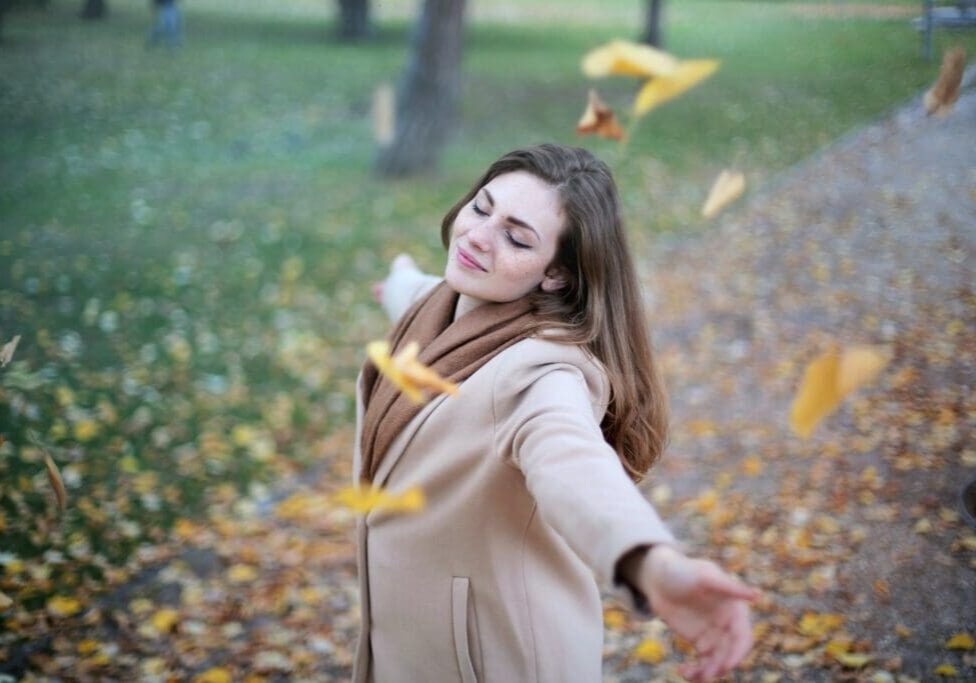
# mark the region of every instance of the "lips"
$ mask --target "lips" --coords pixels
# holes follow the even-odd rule
[[[458,246],[457,251],[457,259],[460,264],[470,269],[485,272],[488,270],[485,268],[467,252]]]

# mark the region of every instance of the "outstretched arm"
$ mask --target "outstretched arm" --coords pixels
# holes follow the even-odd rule
[[[699,656],[698,661],[683,665],[680,673],[691,681],[709,681],[727,674],[747,655],[753,644],[749,604],[760,597],[760,591],[746,585],[710,561],[688,557],[675,547],[661,543],[647,550],[630,553],[621,563],[619,569],[623,578],[643,592],[653,610],[675,633],[693,644]]]

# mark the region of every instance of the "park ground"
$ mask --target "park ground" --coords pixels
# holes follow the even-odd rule
[[[0,339],[23,335],[14,363],[0,372],[3,559],[0,670],[27,679],[344,680],[359,619],[350,532],[355,517],[331,498],[349,476],[351,383],[365,343],[385,330],[367,289],[393,254],[405,249],[434,270],[438,214],[490,158],[512,146],[547,138],[569,143],[587,86],[577,67],[584,50],[623,32],[639,17],[620,2],[602,14],[572,3],[579,29],[552,30],[549,16],[500,3],[473,25],[462,128],[436,174],[392,184],[370,177],[369,99],[376,80],[395,77],[402,62],[408,13],[395,2],[374,44],[365,48],[331,45],[312,5],[277,14],[260,2],[241,3],[233,13],[212,0],[187,13],[187,45],[176,53],[145,51],[146,8],[117,2],[111,24],[79,26],[68,3],[8,18],[2,78],[3,129]],[[765,591],[756,609],[757,646],[740,680],[925,680],[976,677],[972,649],[961,634],[976,635],[976,533],[961,515],[959,489],[976,474],[976,359],[973,281],[976,99],[970,86],[949,117],[927,118],[918,101],[936,68],[918,59],[919,38],[906,26],[907,4],[860,3],[840,16],[831,4],[690,2],[670,16],[675,53],[724,59],[715,80],[643,120],[627,149],[585,140],[615,166],[648,298],[656,345],[670,388],[674,414],[673,446],[642,488],[694,551],[722,562]],[[888,368],[802,441],[788,430],[788,407],[806,362],[827,348],[856,344],[885,345],[893,355]],[[683,652],[660,622],[637,619],[607,594],[606,680],[670,680]],[[712,176],[728,165],[746,170],[750,193],[709,224],[696,214]],[[60,464],[69,504],[59,517],[43,467],[45,451]],[[625,81],[609,85],[605,97],[624,103],[635,86]],[[939,45],[975,43],[964,34],[938,36]]]

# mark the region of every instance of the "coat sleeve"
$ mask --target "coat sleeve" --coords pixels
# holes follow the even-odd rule
[[[615,574],[618,561],[632,549],[662,543],[674,543],[674,538],[654,509],[627,475],[615,451],[604,439],[599,424],[605,411],[609,388],[603,371],[591,361],[577,363],[570,353],[567,359],[541,363],[517,362],[500,370],[496,378],[493,399],[496,451],[521,470],[543,520],[558,532],[601,581],[608,583],[619,578]]]
[[[395,323],[411,305],[439,283],[442,278],[424,273],[418,269],[411,267],[404,267],[391,272],[384,282],[381,303],[391,321]]]

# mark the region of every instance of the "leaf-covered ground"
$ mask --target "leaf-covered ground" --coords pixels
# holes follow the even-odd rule
[[[968,89],[951,117],[927,119],[917,102],[790,170],[752,200],[720,219],[720,228],[703,239],[655,243],[644,265],[659,357],[666,371],[674,406],[674,444],[644,489],[693,551],[715,558],[766,591],[756,610],[757,647],[737,678],[749,681],[899,681],[976,678],[976,661],[970,637],[976,632],[976,530],[961,517],[960,488],[976,475],[976,294],[972,291],[976,235],[976,158],[971,137],[976,121],[976,93]],[[320,469],[280,483],[272,492],[241,498],[231,487],[211,505],[209,522],[179,522],[175,541],[142,552],[147,567],[83,610],[69,599],[48,605],[49,619],[23,623],[34,638],[10,663],[29,670],[24,679],[129,680],[344,680],[349,672],[358,616],[350,514],[329,503],[328,496],[347,481],[351,432],[346,427],[318,445]],[[832,344],[890,344],[894,359],[875,383],[850,399],[805,442],[788,432],[786,412],[805,363]],[[607,595],[606,681],[672,680],[683,649],[659,622],[637,620]]]

